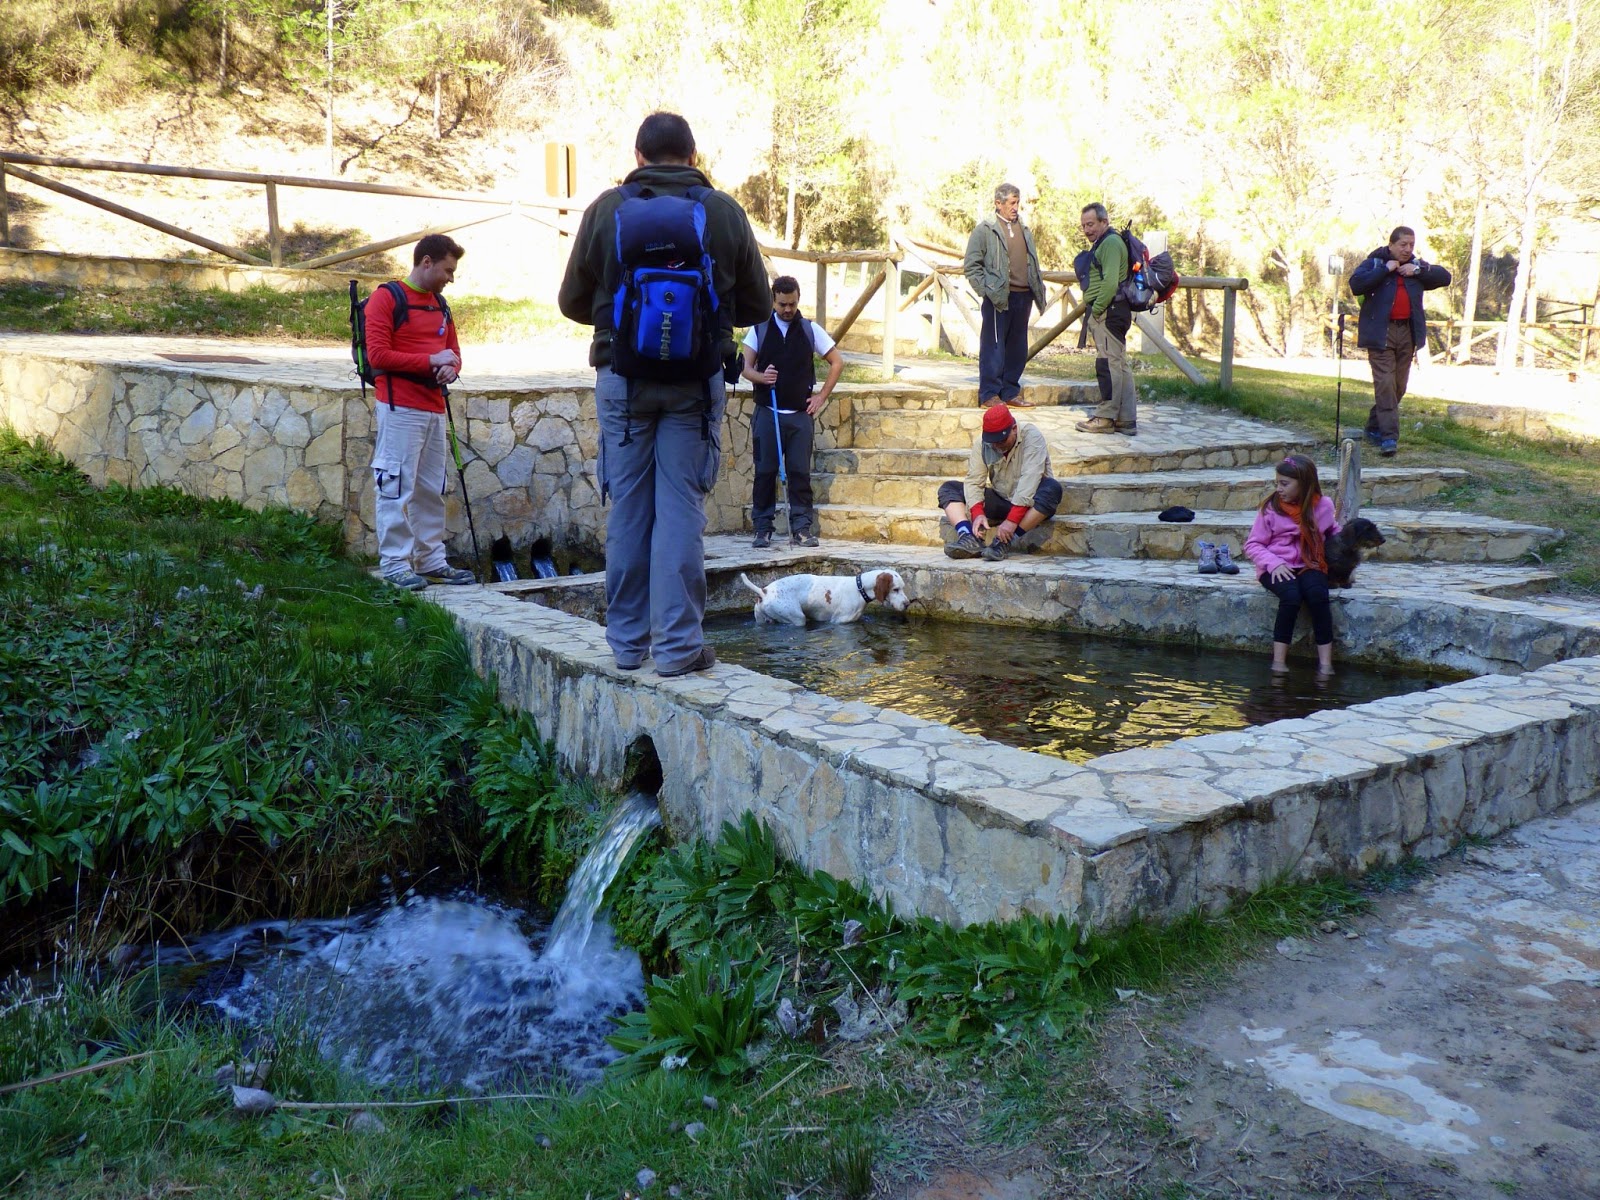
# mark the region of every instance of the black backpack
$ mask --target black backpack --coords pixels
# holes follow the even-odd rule
[[[615,249],[622,273],[613,300],[612,370],[624,378],[673,381],[706,380],[722,369],[717,318],[719,306],[713,280],[713,261],[705,245],[706,214],[703,201],[712,189],[692,186],[685,195],[656,194],[636,182],[619,188],[623,200],[615,211]]]
[[[351,341],[351,355],[363,387],[363,396],[368,385],[375,385],[378,375],[390,374],[436,388],[441,386],[432,376],[402,372],[388,372],[375,370],[367,356],[366,311],[368,300],[359,298],[358,281],[353,279],[349,282]],[[389,281],[380,286],[394,298],[392,330],[397,331],[406,323],[411,307],[406,288],[396,281]],[[419,311],[441,312],[442,324],[448,325],[454,322],[447,302],[442,295],[434,293],[435,305],[418,305]],[[390,403],[393,408],[392,393]]]
[[[1131,233],[1131,226],[1125,226],[1120,234],[1128,252],[1128,274],[1119,286],[1118,295],[1132,311],[1143,312],[1165,302],[1175,291],[1179,281],[1170,253],[1165,251],[1152,257],[1144,243]]]

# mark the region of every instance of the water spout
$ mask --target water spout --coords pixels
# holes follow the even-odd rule
[[[626,798],[611,815],[596,841],[570,880],[566,896],[552,926],[544,955],[545,959],[564,959],[580,956],[587,945],[606,892],[641,836],[661,823],[660,813],[654,798],[636,791]]]

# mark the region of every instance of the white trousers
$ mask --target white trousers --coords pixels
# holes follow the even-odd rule
[[[444,548],[446,466],[445,415],[413,408],[395,407],[379,400],[376,407],[376,435],[372,465],[376,497],[375,518],[381,572],[388,574],[409,569],[424,572],[447,566]]]

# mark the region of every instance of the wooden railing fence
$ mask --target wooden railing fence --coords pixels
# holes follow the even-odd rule
[[[529,199],[497,193],[453,191],[293,175],[187,167],[0,151],[0,246],[10,246],[7,194],[8,176],[143,225],[245,265],[319,271],[411,243],[428,234],[453,232],[507,218],[525,218],[568,237],[585,206],[569,202]],[[778,274],[773,259],[815,265],[814,318],[838,341],[846,335],[879,290],[883,290],[883,370],[887,379],[894,375],[898,318],[931,291],[934,346],[941,345],[945,304],[949,304],[977,336],[981,330],[979,302],[964,279],[960,249],[893,234],[886,249],[816,251],[762,246],[770,276]],[[268,258],[258,255],[38,173],[34,168],[183,178],[261,186],[264,193]],[[476,207],[476,212],[359,246],[286,263],[283,232],[278,217],[279,188],[316,189],[453,202]],[[1030,360],[1084,317],[1085,306],[1073,287],[1079,282],[1072,271],[1044,271],[1044,280],[1056,289],[1047,298],[1046,311],[1060,304],[1060,319],[1030,344]],[[1222,342],[1218,383],[1226,389],[1232,386],[1236,296],[1249,282],[1239,277],[1183,278],[1181,288],[1223,291]],[[879,264],[842,318],[828,327],[829,266],[837,264]],[[1138,314],[1139,328],[1193,383],[1204,382],[1200,373],[1166,337],[1156,315]],[[908,296],[901,295],[902,263],[924,276]]]

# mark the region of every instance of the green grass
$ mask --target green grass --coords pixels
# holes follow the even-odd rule
[[[276,341],[349,342],[348,294],[341,290],[283,293],[259,286],[238,293],[165,287],[146,289],[72,287],[22,283],[0,283],[0,329],[25,332],[159,335],[266,339]],[[514,342],[538,334],[573,328],[553,306],[539,301],[451,295],[463,343]]]
[[[528,718],[506,712],[471,668],[464,644],[443,612],[376,581],[337,551],[339,531],[285,510],[251,511],[229,501],[194,499],[172,489],[95,489],[54,452],[0,429],[0,762],[0,904],[18,924],[7,950],[17,953],[83,911],[97,911],[98,937],[139,936],[154,926],[178,932],[253,916],[327,913],[372,895],[380,878],[442,865],[461,871],[510,855],[558,894],[597,807],[591,791],[559,779]]]

